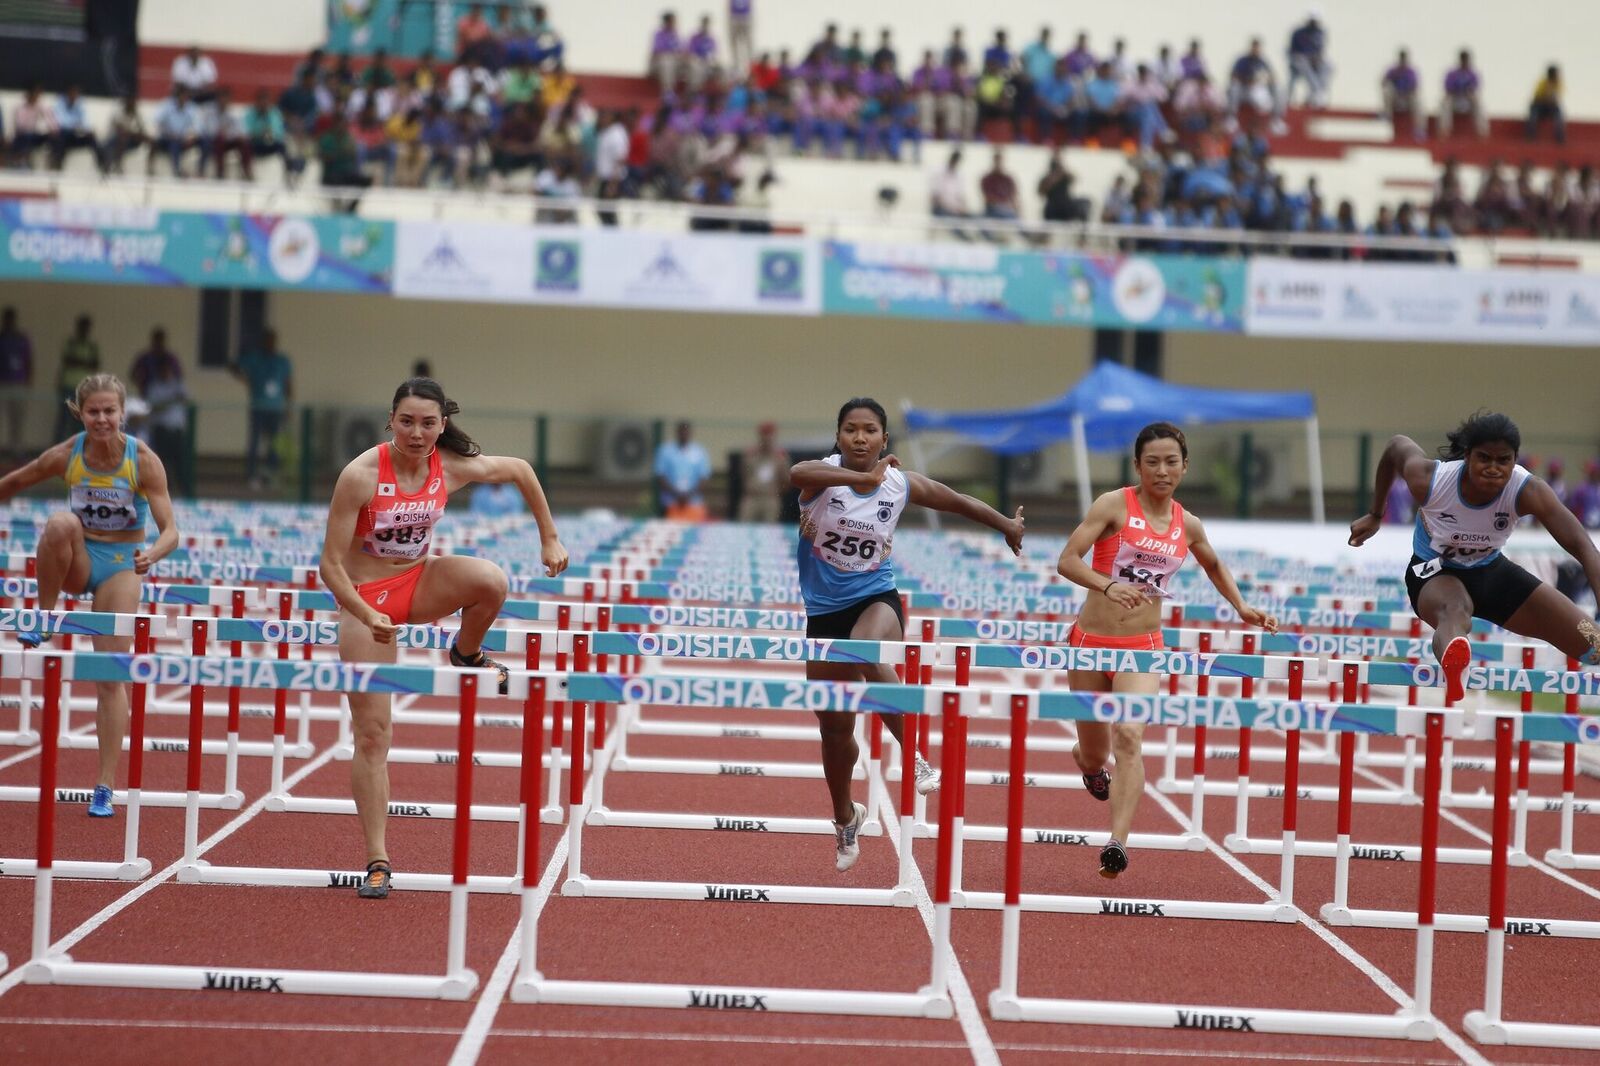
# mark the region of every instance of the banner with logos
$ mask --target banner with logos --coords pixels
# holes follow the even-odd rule
[[[131,284],[388,293],[394,248],[394,223],[343,216],[303,217],[180,212],[98,205],[64,205],[52,201],[0,200],[0,278]]]
[[[989,245],[951,243],[926,245],[829,242],[824,246],[823,311],[831,313],[1136,329],[1238,332],[1243,328],[1245,272],[1236,260],[1164,256],[1102,256],[1004,251]]]
[[[1463,270],[1431,265],[1308,262],[1258,257],[1250,263],[1247,331],[1253,335],[1572,346],[1600,346],[1600,276],[1557,271]]]
[[[402,297],[603,306],[693,311],[814,315],[821,311],[818,243],[802,238],[725,234],[675,234],[646,231],[588,230],[562,226],[517,227],[478,223],[407,222],[399,224],[394,291]]]

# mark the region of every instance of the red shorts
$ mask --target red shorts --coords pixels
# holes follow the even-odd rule
[[[394,576],[357,585],[356,590],[361,599],[378,611],[387,615],[394,624],[407,624],[410,620],[412,600],[426,564],[424,560]]]
[[[1067,644],[1072,647],[1124,650],[1158,651],[1165,650],[1163,634],[1160,629],[1147,633],[1117,636],[1086,633],[1075,622],[1068,635]]]

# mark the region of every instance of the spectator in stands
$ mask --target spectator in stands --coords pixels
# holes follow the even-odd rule
[[[496,484],[484,482],[474,485],[470,498],[469,510],[475,517],[492,518],[521,514],[526,510],[520,487],[512,481]]]
[[[20,165],[27,169],[33,169],[32,155],[40,148],[48,146],[53,142],[56,132],[56,120],[53,110],[42,100],[40,87],[36,84],[29,87],[13,112],[10,157],[14,165]]]
[[[421,104],[409,104],[402,109],[397,109],[385,123],[385,131],[392,147],[395,159],[395,185],[405,188],[415,188],[421,184],[427,158],[423,145],[424,119]]]
[[[858,64],[865,64],[867,56],[863,41],[861,29],[852,29],[849,42],[842,51],[840,61],[847,67]]]
[[[135,357],[130,369],[129,380],[139,396],[150,406],[146,424],[149,430],[149,441],[182,495],[189,495],[189,490],[182,477],[188,421],[188,399],[181,363],[167,346],[165,329],[156,327],[151,334],[149,347]]]
[[[1565,145],[1566,139],[1566,126],[1561,102],[1562,84],[1559,67],[1553,64],[1547,67],[1545,76],[1536,86],[1530,103],[1526,125],[1526,138],[1531,141],[1537,138],[1539,128],[1546,120],[1551,123],[1556,143]]]
[[[171,80],[173,85],[187,89],[191,100],[198,104],[208,103],[215,94],[218,77],[217,67],[211,58],[203,54],[198,45],[194,45],[174,59],[171,68]]]
[[[1082,86],[1093,75],[1099,64],[1089,48],[1087,34],[1080,32],[1077,36],[1075,46],[1063,57],[1069,75]]]
[[[1403,115],[1410,118],[1413,139],[1420,143],[1425,137],[1426,114],[1418,95],[1420,80],[1418,73],[1411,64],[1408,49],[1399,49],[1395,64],[1386,71],[1381,82],[1382,115],[1393,124]]]
[[[1084,85],[1084,95],[1087,105],[1086,124],[1086,135],[1091,138],[1098,138],[1110,131],[1114,134],[1121,121],[1122,88],[1109,62],[1102,62],[1097,67],[1094,76]]]
[[[1088,221],[1089,201],[1072,196],[1075,176],[1065,168],[1060,151],[1052,152],[1047,171],[1039,181],[1037,191],[1043,205],[1042,217],[1047,222],[1063,223]]]
[[[596,182],[596,197],[601,200],[617,200],[625,194],[627,185],[630,136],[627,121],[622,113],[617,111],[602,112],[599,124],[600,131],[596,140],[594,158],[594,171]],[[599,211],[599,220],[603,225],[614,226],[618,223],[615,211]]]
[[[1225,103],[1206,73],[1202,71],[1181,81],[1172,100],[1172,111],[1180,134],[1191,148],[1197,150],[1199,138],[1210,130],[1215,122],[1225,115]]]
[[[1126,51],[1126,41],[1122,38],[1114,38],[1112,53],[1103,60],[1111,66],[1113,75],[1119,83],[1125,83],[1131,79],[1134,73],[1134,66]]]
[[[711,474],[710,461],[705,449],[692,438],[692,425],[685,420],[677,424],[675,441],[664,441],[657,449],[653,469],[657,482],[659,496],[665,517],[670,520],[697,522],[705,521],[708,516],[702,492],[703,486]]]
[[[317,47],[310,50],[305,58],[296,66],[293,76],[293,82],[298,85],[304,76],[310,75],[314,86],[322,85],[327,75],[326,64],[326,54],[323,48]]]
[[[278,99],[278,108],[283,118],[287,141],[294,156],[303,170],[304,162],[314,151],[314,132],[319,115],[332,108],[332,98],[327,89],[317,86],[315,74],[302,67],[295,84],[282,92]]]
[[[467,13],[459,18],[456,23],[457,62],[461,64],[481,65],[487,62],[487,52],[492,48],[493,28],[485,16],[482,4],[473,4]]]
[[[576,200],[581,198],[583,193],[574,162],[570,155],[563,154],[554,158],[552,162],[539,172],[536,178],[535,187],[537,195],[543,199],[564,200]],[[559,224],[574,224],[577,220],[577,211],[564,208],[542,208],[536,212],[536,221],[540,223]]]
[[[951,152],[945,169],[935,177],[932,183],[930,198],[930,212],[935,218],[950,219],[964,219],[972,217],[960,173],[962,154],[958,148]],[[962,229],[952,229],[952,234],[963,240],[970,239]]]
[[[691,92],[699,92],[708,80],[720,75],[716,57],[716,38],[712,31],[710,16],[703,16],[697,30],[685,44],[683,59],[687,74],[688,87]]]
[[[164,101],[157,113],[155,121],[156,137],[147,156],[147,175],[153,175],[158,153],[166,153],[174,178],[185,178],[183,158],[192,151],[201,151],[200,166],[203,170],[204,154],[201,142],[201,114],[190,98],[188,89],[181,85],[175,85],[170,96]]]
[[[1136,137],[1141,151],[1148,150],[1158,136],[1170,135],[1170,129],[1163,115],[1163,108],[1168,99],[1167,90],[1152,70],[1146,64],[1138,64],[1135,79],[1124,85],[1120,99],[1124,122]]]
[[[1600,529],[1600,460],[1592,459],[1585,464],[1585,481],[1573,489],[1567,500],[1567,506],[1587,529]]]
[[[1016,93],[1017,129],[1024,117],[1039,117],[1039,88],[1055,79],[1056,58],[1050,45],[1050,28],[1046,26],[1040,29],[1039,36],[1022,50],[1017,70],[1013,78]],[[1035,130],[1037,140],[1044,140],[1045,136],[1042,130]]]
[[[1152,66],[1157,77],[1171,94],[1185,78],[1181,62],[1172,54],[1171,46],[1164,43],[1159,47],[1157,57]]]
[[[92,318],[87,314],[80,314],[76,320],[73,333],[63,344],[57,379],[56,421],[53,440],[64,440],[75,431],[80,422],[66,406],[68,399],[75,400],[78,386],[86,379],[101,371],[101,353],[97,342],[92,337]]]
[[[374,51],[371,61],[361,75],[360,84],[370,90],[380,90],[394,87],[399,80],[389,64],[387,50],[380,48]]]
[[[1404,478],[1397,477],[1386,496],[1384,513],[1382,517],[1383,524],[1392,525],[1403,525],[1411,523],[1415,512],[1416,502]]]
[[[214,163],[216,177],[220,180],[225,176],[227,155],[233,152],[238,155],[244,180],[253,181],[251,142],[242,117],[233,112],[231,92],[227,87],[219,87],[212,103],[201,111],[202,170],[208,156]]]
[[[1087,110],[1080,83],[1070,74],[1067,58],[1055,60],[1050,74],[1034,84],[1034,92],[1036,100],[1035,119],[1038,138],[1043,143],[1058,144],[1064,139],[1081,140],[1085,133]]]
[[[102,156],[107,173],[123,174],[123,159],[129,151],[149,144],[149,137],[142,117],[139,111],[137,97],[131,94],[121,100],[121,106],[111,118],[106,138],[102,148]]]
[[[18,328],[16,308],[8,306],[0,314],[0,409],[6,420],[6,449],[8,455],[14,457],[22,453],[28,409],[34,401],[31,395],[34,366],[30,336]]]
[[[870,64],[872,68],[877,69],[885,65],[892,71],[898,71],[898,58],[897,53],[892,43],[892,31],[887,27],[883,27],[880,31],[880,40],[879,45],[870,58]]]
[[[1282,103],[1275,78],[1270,66],[1264,57],[1260,38],[1252,38],[1248,51],[1238,58],[1231,69],[1227,97],[1229,113],[1237,117],[1242,109],[1249,108],[1265,112],[1268,117],[1279,115]]]
[[[247,433],[246,479],[250,489],[260,491],[266,484],[261,472],[264,464],[268,477],[275,477],[279,467],[277,440],[293,397],[293,367],[291,359],[279,349],[276,332],[268,328],[261,335],[258,343],[249,348],[230,368],[232,374],[247,385],[249,396],[249,411]],[[343,118],[339,115],[334,124],[343,125]]]
[[[317,153],[321,169],[321,184],[330,190],[347,189],[364,189],[372,185],[372,178],[362,172],[361,154],[343,111],[337,110],[331,115],[328,127],[317,140]],[[334,196],[335,208],[353,214],[359,203],[359,193],[352,195]]]
[[[749,70],[752,61],[753,43],[753,0],[729,0],[728,20],[729,47],[731,68],[736,75],[741,75]]]
[[[991,219],[1014,220],[1020,218],[1020,212],[1017,183],[1004,168],[1002,151],[997,149],[993,152],[991,169],[980,179],[980,191],[984,205],[984,216]]]
[[[1505,177],[1500,160],[1492,160],[1486,168],[1472,207],[1476,221],[1476,228],[1482,233],[1495,234],[1505,228],[1511,213],[1511,188]]]
[[[537,173],[542,162],[539,150],[540,128],[527,103],[513,103],[509,108],[499,126],[490,134],[491,160],[492,172],[504,180],[523,168],[531,168]]]
[[[356,172],[367,177],[365,184],[370,185],[374,180],[370,175],[370,168],[376,163],[381,169],[383,186],[392,186],[397,159],[393,145],[390,140],[386,123],[379,114],[375,101],[369,97],[361,107],[354,123],[350,128],[349,135],[354,144],[356,156]],[[326,161],[324,167],[324,184],[328,184],[326,177]]]
[[[251,158],[260,159],[278,156],[284,164],[286,181],[292,186],[304,166],[304,160],[290,152],[285,121],[279,109],[273,105],[269,90],[262,88],[257,91],[254,103],[243,116],[243,129]]]
[[[744,477],[738,515],[739,521],[748,522],[774,523],[779,520],[783,495],[789,486],[788,470],[792,464],[787,453],[776,441],[776,425],[772,422],[764,422],[758,428],[758,439],[755,445],[744,451],[742,469]]]
[[[1481,79],[1472,66],[1470,51],[1464,49],[1459,52],[1458,65],[1447,73],[1444,82],[1444,97],[1439,117],[1440,136],[1450,136],[1457,121],[1462,120],[1468,121],[1479,138],[1486,137],[1488,132],[1487,116],[1481,104]]]
[[[423,121],[422,146],[427,158],[420,184],[426,186],[435,170],[440,171],[446,183],[456,187],[463,182],[458,176],[457,143],[457,119],[446,111],[438,98],[434,97],[429,101]]]
[[[562,61],[557,60],[551,69],[544,74],[541,86],[540,99],[547,110],[559,108],[567,102],[579,89],[575,76],[568,72]]]
[[[1297,82],[1304,80],[1307,86],[1306,106],[1319,110],[1327,106],[1328,89],[1331,70],[1326,58],[1326,33],[1319,20],[1317,13],[1313,12],[1290,36],[1287,53],[1288,78],[1284,96],[1285,106],[1292,106],[1294,92]]]
[[[59,99],[55,108],[55,129],[51,144],[50,165],[53,170],[61,170],[67,153],[79,149],[88,149],[94,157],[97,168],[103,173],[105,168],[101,144],[90,126],[78,86],[72,85]]]
[[[413,81],[417,91],[425,97],[430,96],[436,91],[443,78],[435,68],[433,52],[429,50],[424,52],[412,72]]]
[[[447,107],[454,112],[467,104],[475,89],[491,96],[496,88],[496,80],[494,74],[484,65],[464,62],[456,66],[448,76],[446,84]]]
[[[1202,55],[1200,40],[1191,38],[1187,51],[1181,59],[1179,64],[1182,77],[1187,78],[1194,78],[1204,75],[1209,75],[1208,67]]]
[[[670,93],[677,87],[684,58],[685,45],[677,30],[675,13],[669,11],[662,14],[660,25],[652,37],[647,68],[656,79],[663,95]]]
[[[960,27],[953,27],[951,33],[950,40],[943,52],[943,64],[948,68],[960,64],[964,66],[970,65],[970,57],[964,44],[963,31]]]
[[[531,104],[541,96],[542,79],[529,57],[523,55],[502,71],[499,77],[499,97],[502,107],[508,107],[518,104]]]
[[[332,92],[336,94],[341,90],[353,90],[359,82],[350,57],[347,53],[341,53],[335,56],[334,66],[327,74],[325,78],[325,86]]]

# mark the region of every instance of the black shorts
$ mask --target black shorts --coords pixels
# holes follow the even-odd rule
[[[807,638],[830,639],[851,639],[852,630],[861,616],[872,605],[880,602],[890,605],[899,620],[903,636],[905,620],[900,594],[892,589],[864,598],[846,607],[829,613],[818,615],[807,614],[806,634]]]
[[[1443,575],[1456,578],[1464,585],[1471,601],[1473,615],[1502,626],[1526,601],[1541,583],[1539,579],[1501,554],[1487,564],[1471,568],[1442,567],[1424,577],[1417,574],[1417,567],[1425,565],[1419,557],[1413,556],[1405,571],[1405,582],[1411,604],[1415,610],[1421,590],[1431,580]]]

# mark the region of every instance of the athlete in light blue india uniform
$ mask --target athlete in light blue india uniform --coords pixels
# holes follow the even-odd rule
[[[800,491],[798,567],[810,639],[904,640],[904,612],[895,585],[892,558],[893,532],[908,503],[964,516],[1001,532],[1014,553],[1020,554],[1024,530],[1021,506],[1010,519],[980,501],[916,473],[900,469],[898,458],[887,453],[887,417],[875,400],[860,398],[848,401],[838,413],[836,453],[824,459],[799,463],[792,468],[791,481]],[[868,812],[851,797],[852,774],[859,755],[852,713],[819,711],[824,773],[832,800],[836,835],[836,869],[848,871],[859,858],[858,832]],[[895,682],[892,665],[808,662],[807,678],[840,681]],[[918,754],[916,758],[916,788],[924,795],[938,787],[938,775]],[[884,724],[898,741],[905,743],[900,716],[885,715]]]
[[[1505,415],[1479,412],[1449,435],[1440,460],[1431,460],[1412,439],[1399,435],[1390,440],[1378,464],[1371,511],[1352,523],[1349,544],[1359,547],[1379,528],[1386,498],[1396,477],[1404,479],[1418,505],[1411,558],[1405,577],[1410,600],[1419,617],[1434,629],[1433,646],[1446,678],[1446,699],[1454,703],[1465,695],[1461,677],[1472,655],[1468,638],[1472,617],[1482,618],[1517,634],[1546,641],[1567,656],[1600,665],[1600,628],[1567,598],[1501,554],[1520,517],[1533,516],[1582,567],[1592,588],[1600,589],[1600,554],[1578,521],[1545,482],[1515,462],[1522,443],[1518,427]]]
[[[129,614],[138,610],[142,575],[177,547],[178,537],[164,466],[152,448],[124,431],[126,396],[124,385],[111,374],[96,374],[81,382],[67,407],[85,428],[0,480],[0,501],[53,477],[63,477],[69,488],[69,510],[52,514],[39,534],[37,545],[38,600],[41,610],[55,610],[61,592],[92,597],[94,611]],[[111,817],[114,780],[129,716],[128,687],[119,683],[97,684],[97,734],[100,770],[87,812],[93,817]],[[128,652],[132,637],[95,636],[92,644],[98,652]],[[160,534],[152,545],[145,546],[147,522],[153,516]],[[18,637],[27,646],[38,647],[37,634]]]

